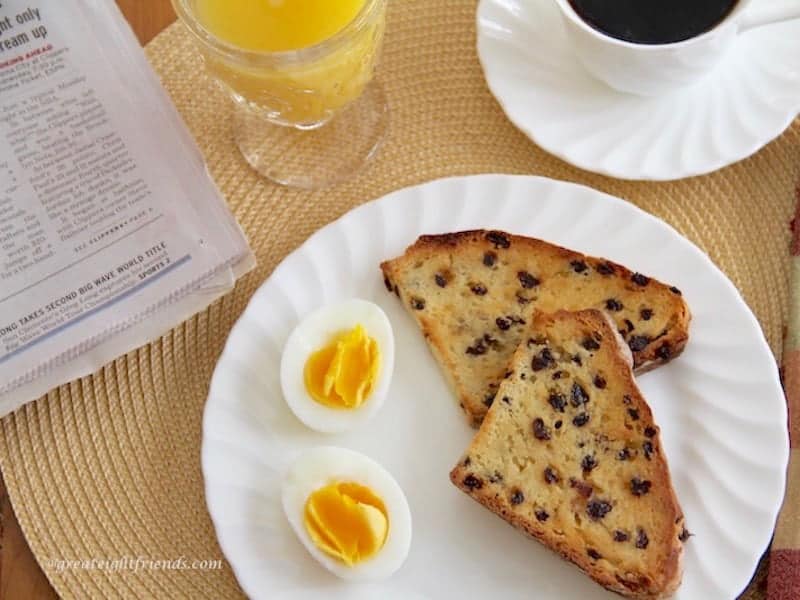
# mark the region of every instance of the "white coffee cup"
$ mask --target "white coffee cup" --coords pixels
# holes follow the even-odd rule
[[[740,33],[752,28],[800,17],[800,0],[775,0],[757,3],[752,0],[739,0],[728,16],[710,30],[687,40],[665,44],[640,44],[617,39],[590,26],[575,11],[568,0],[555,0],[561,11],[569,40],[579,60],[591,74],[619,91],[648,96],[664,94],[677,88],[693,84],[714,68]]]

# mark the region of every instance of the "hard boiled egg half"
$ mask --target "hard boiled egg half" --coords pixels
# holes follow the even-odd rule
[[[377,462],[355,451],[329,446],[305,450],[289,469],[282,486],[282,503],[287,519],[301,542],[312,556],[333,574],[348,580],[375,580],[388,577],[400,567],[408,555],[411,539],[411,514],[404,494],[394,478]]]
[[[327,433],[343,432],[370,419],[380,408],[388,391],[394,364],[394,338],[390,323],[384,312],[374,303],[359,299],[352,299],[322,307],[303,319],[290,335],[283,352],[281,363],[281,385],[286,402],[297,417],[310,428]]]

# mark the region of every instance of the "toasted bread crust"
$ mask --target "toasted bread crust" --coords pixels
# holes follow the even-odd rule
[[[493,404],[469,448],[449,475],[453,484],[499,516],[578,566],[600,585],[628,597],[640,599],[666,598],[679,587],[681,575],[683,516],[672,486],[657,427],[653,422],[651,412],[635,383],[627,352],[607,316],[593,309],[574,313],[537,314],[529,334],[541,337],[536,344],[522,344],[513,357],[509,377],[502,382],[497,395],[504,400]],[[557,411],[546,396],[554,389],[552,381],[563,388],[569,382],[585,381],[601,371],[608,383],[601,388],[587,388],[587,403]],[[583,366],[564,366],[564,350],[576,329],[597,332],[601,348],[583,355]],[[591,452],[598,464],[586,473],[571,460],[557,462],[555,457],[575,454],[575,440],[587,440],[577,453]],[[554,363],[536,372],[531,362],[544,347],[552,350]],[[589,502],[600,498],[612,507],[597,520],[587,517]],[[653,445],[647,453],[640,450],[623,461],[616,460],[617,447],[642,449],[643,440]],[[541,414],[548,438],[538,437],[526,417]],[[638,473],[646,483],[646,491],[631,492],[630,473]],[[589,425],[576,425],[568,420],[577,411],[586,410],[591,417]],[[645,531],[648,540],[643,549],[635,538],[639,530]],[[545,467],[558,474],[555,481],[542,476]],[[627,537],[624,542],[614,539],[615,531],[623,531]],[[539,509],[548,515],[543,521],[533,517]],[[498,448],[514,453],[511,461]],[[564,424],[553,428],[554,418]],[[556,379],[550,379],[555,372],[564,373]],[[630,410],[635,411],[636,419],[631,421]]]
[[[605,259],[587,256],[537,239],[514,235],[499,231],[472,230],[438,235],[423,235],[399,257],[382,263],[381,267],[387,287],[398,295],[417,322],[472,425],[477,427],[482,420],[508,360],[516,347],[518,325],[502,332],[493,326],[492,319],[510,316],[526,320],[535,309],[551,312],[559,309],[622,308],[612,313],[617,329],[622,330],[633,350],[634,367],[639,373],[667,362],[682,352],[688,339],[690,312],[678,290]],[[480,333],[502,342],[483,356],[465,355]],[[470,291],[470,283],[476,291],[486,290],[482,296]],[[476,314],[483,318],[480,331]],[[436,281],[446,281],[441,289]],[[419,299],[424,301],[424,308],[419,308]],[[460,317],[469,324],[456,322]]]

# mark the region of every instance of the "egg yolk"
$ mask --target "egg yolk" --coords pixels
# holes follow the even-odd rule
[[[387,537],[389,525],[387,512],[382,500],[367,487],[351,482],[338,482],[329,484],[313,492],[306,501],[304,512],[304,525],[314,544],[322,551],[347,565],[352,566],[373,556],[383,547]]]
[[[326,406],[345,409],[355,409],[362,405],[371,393],[379,372],[380,362],[380,352],[376,341],[367,335],[361,324],[351,330],[338,334],[329,344],[312,354],[307,361],[304,370],[305,387],[313,399]]]

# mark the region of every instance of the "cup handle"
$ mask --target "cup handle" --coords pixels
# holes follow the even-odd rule
[[[739,30],[744,31],[765,25],[776,23],[792,19],[800,18],[800,0],[774,0],[769,3],[760,3],[763,5],[756,9],[751,8],[745,12],[739,23]]]

